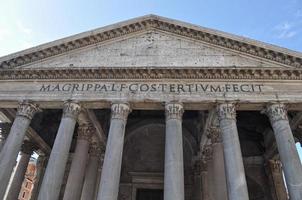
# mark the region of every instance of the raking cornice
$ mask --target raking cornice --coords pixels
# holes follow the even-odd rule
[[[0,58],[0,69],[9,69],[32,63],[73,50],[102,42],[136,32],[147,30],[155,29],[168,32],[198,40],[207,43],[229,49],[236,51],[275,63],[296,68],[302,68],[302,55],[301,53],[278,47],[253,40],[205,28],[174,20],[153,15],[148,15],[98,29],[73,36],[36,47],[13,54]]]

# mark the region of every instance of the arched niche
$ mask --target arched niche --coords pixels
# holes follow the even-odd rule
[[[165,125],[162,121],[150,120],[145,120],[133,126],[126,131],[125,141],[124,146],[122,168],[122,182],[131,182],[131,175],[133,172],[135,173],[158,174],[159,176],[163,176],[164,170],[165,141]],[[192,157],[196,154],[197,144],[194,138],[189,131],[184,128],[183,129],[184,168],[186,179],[188,179],[192,174]]]

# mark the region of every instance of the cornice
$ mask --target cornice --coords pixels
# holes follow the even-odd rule
[[[110,29],[105,29],[101,31],[91,31],[91,34],[84,34],[82,38],[78,35],[74,38],[63,40],[59,43],[57,42],[53,45],[45,45],[45,48],[37,48],[36,52],[35,50],[21,52],[15,55],[4,57],[4,59],[0,59],[0,69],[8,69],[32,63],[73,50],[96,44],[132,33],[147,30],[156,29],[172,33],[205,42],[214,45],[230,49],[249,55],[296,68],[302,68],[302,57],[299,53],[277,47],[259,42],[247,39],[216,31],[187,24],[164,18],[158,16],[150,15],[151,16],[139,18],[128,23],[121,23],[116,26],[114,26]]]
[[[124,68],[119,68],[115,67],[111,68],[103,68],[75,68],[67,69],[69,68],[55,69],[24,69],[4,70],[0,70],[0,80],[47,80],[57,80],[61,79],[68,80],[97,79],[107,80],[116,79],[144,79],[142,80],[151,79],[223,79],[228,79],[239,80],[243,79],[252,80],[302,80],[302,69],[281,69],[273,68],[275,69],[267,68],[193,68],[189,67],[183,68],[132,68],[128,67]]]

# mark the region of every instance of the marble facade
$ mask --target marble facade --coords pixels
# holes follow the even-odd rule
[[[153,199],[176,200],[245,200],[260,199],[267,200],[302,199],[302,166],[294,143],[302,141],[302,54],[297,52],[233,35],[153,15],[148,15],[59,40],[0,58],[0,108],[2,121],[0,143],[0,198],[15,199],[20,189],[30,154],[35,151],[41,160],[31,199],[46,200],[93,200],[136,200]],[[13,178],[11,176],[19,151],[22,158],[18,162]],[[30,150],[21,148],[30,142]],[[12,124],[9,132],[5,131],[8,123]]]

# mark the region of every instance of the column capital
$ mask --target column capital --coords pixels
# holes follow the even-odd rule
[[[21,152],[26,154],[31,155],[36,148],[35,144],[29,141],[24,141],[21,147]]]
[[[265,109],[260,113],[262,113],[266,114],[269,118],[271,122],[272,123],[273,123],[280,120],[288,120],[287,114],[287,110],[286,106],[282,103],[275,103],[267,105]]]
[[[182,120],[182,117],[184,112],[183,105],[182,103],[172,102],[167,102],[165,105],[165,110],[166,120],[175,119]]]
[[[27,118],[31,120],[33,118],[34,114],[41,111],[37,104],[32,103],[34,102],[28,101],[23,101],[19,103],[17,110],[16,116],[22,116]]]
[[[217,113],[219,120],[225,119],[229,119],[236,120],[236,107],[234,103],[220,103],[222,104],[218,104],[217,109]]]
[[[207,145],[203,148],[202,153],[202,155],[201,155],[204,160],[208,161],[212,159],[213,149],[211,145]]]
[[[76,102],[70,101],[66,101],[65,103],[64,101],[63,108],[63,117],[70,118],[78,119],[77,118],[78,116],[81,110],[81,109],[80,105]]]
[[[77,132],[78,134],[77,139],[84,140],[85,140],[89,141],[91,137],[95,132],[95,127],[91,124],[83,124],[79,126]]]
[[[127,103],[112,103],[111,108],[111,119],[118,119],[126,121],[128,116],[128,115],[131,111],[130,105]]]
[[[222,141],[222,137],[220,128],[215,126],[213,126],[209,128],[208,127],[207,134],[208,132],[207,137],[211,139],[211,142],[214,144],[223,142]]]

